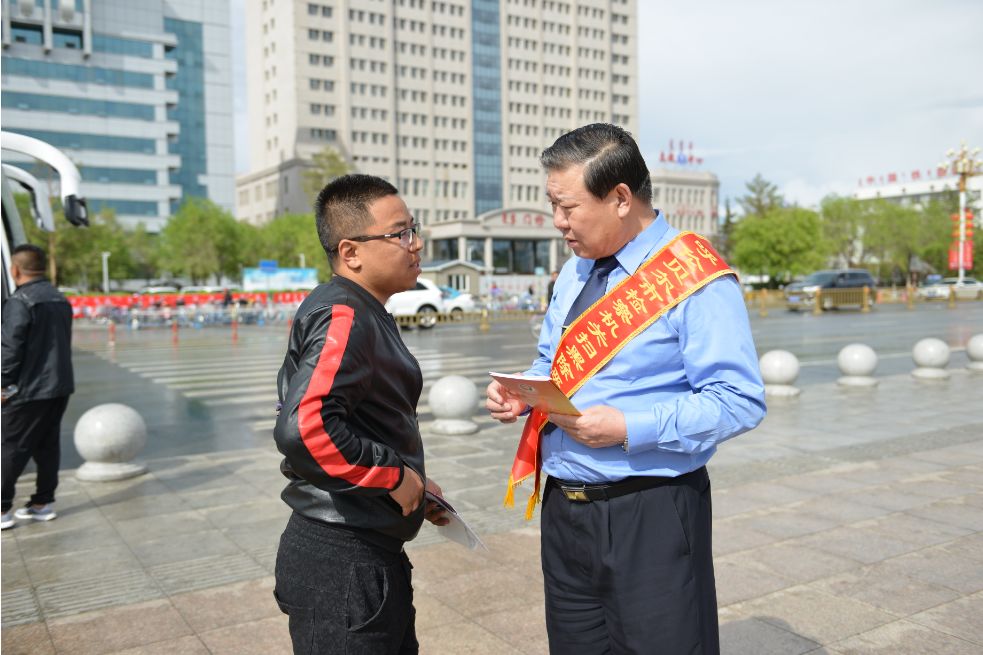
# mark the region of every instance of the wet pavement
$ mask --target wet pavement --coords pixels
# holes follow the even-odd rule
[[[758,429],[722,445],[710,467],[714,490],[714,543],[723,653],[978,653],[983,645],[983,400],[983,377],[965,372],[965,353],[955,351],[950,381],[927,383],[910,378],[910,347],[921,337],[940,336],[956,349],[983,326],[983,307],[978,303],[953,310],[881,308],[869,315],[775,315],[753,321],[760,353],[779,346],[803,356],[802,397],[770,403],[769,415]],[[283,484],[271,438],[275,374],[282,358],[285,326],[241,330],[236,345],[224,329],[183,331],[175,347],[168,332],[122,333],[111,351],[101,329],[76,333],[78,390],[67,415],[64,470],[54,522],[20,525],[2,534],[2,644],[4,653],[289,653],[286,622],[271,598],[276,543],[288,514],[278,495]],[[433,434],[426,392],[441,375],[462,374],[483,385],[487,369],[522,370],[535,345],[526,323],[496,324],[488,334],[469,324],[403,333],[424,370],[426,384],[420,412],[430,474],[490,547],[480,554],[445,541],[428,525],[408,548],[413,564],[419,634],[423,653],[546,653],[537,520],[526,523],[520,510],[504,510],[501,501],[518,430],[476,414],[480,430],[474,435],[451,437]],[[148,424],[150,439],[142,457],[150,471],[142,477],[115,483],[79,482],[69,470],[81,463],[70,443],[71,428],[84,410],[100,402],[122,402],[138,409]],[[908,352],[882,360],[877,389],[840,389],[834,384],[836,351],[851,341],[864,341],[885,354]],[[34,480],[27,474],[17,488],[25,497]]]

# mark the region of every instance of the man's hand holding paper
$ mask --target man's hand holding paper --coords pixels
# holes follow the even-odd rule
[[[619,409],[605,405],[597,405],[583,410],[580,416],[553,413],[549,413],[549,420],[563,430],[569,436],[575,440],[591,448],[598,448],[624,444],[627,433],[627,428],[624,415]]]
[[[493,379],[486,389],[486,407],[494,419],[504,423],[513,423],[527,409],[528,405],[518,397],[510,393],[508,389],[498,381]]]

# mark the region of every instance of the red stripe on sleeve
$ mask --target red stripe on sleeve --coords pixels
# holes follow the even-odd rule
[[[397,485],[400,475],[400,467],[368,467],[349,463],[335,445],[324,424],[321,414],[323,398],[329,395],[346,349],[354,318],[354,309],[343,305],[333,305],[332,317],[321,353],[304,396],[299,405],[298,426],[302,441],[321,468],[329,476],[342,479],[356,486],[392,489]]]

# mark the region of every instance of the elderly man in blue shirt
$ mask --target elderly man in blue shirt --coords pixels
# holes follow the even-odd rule
[[[632,136],[617,126],[595,123],[565,134],[541,154],[555,225],[574,254],[558,276],[538,345],[538,356],[526,375],[551,375],[560,384],[575,370],[555,365],[570,348],[557,352],[567,328],[591,325],[591,314],[620,289],[650,289],[649,300],[665,301],[662,311],[632,333],[567,392],[582,415],[542,414],[531,432],[533,453],[525,455],[547,475],[543,501],[541,549],[546,595],[546,620],[551,652],[567,655],[613,653],[719,653],[716,595],[712,561],[710,484],[705,466],[719,443],[756,427],[765,415],[764,391],[741,288],[722,260],[696,235],[679,234],[652,205],[649,172]],[[688,270],[677,269],[677,279],[696,273],[701,261],[718,264],[719,273],[675,290],[676,299],[658,293],[646,266],[674,253],[693,259]],[[493,418],[509,424],[531,409],[495,380],[488,387],[486,405]]]

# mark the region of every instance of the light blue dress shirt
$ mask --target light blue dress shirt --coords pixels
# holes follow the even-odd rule
[[[714,280],[683,301],[629,342],[616,356],[577,391],[571,401],[582,410],[595,405],[609,405],[624,412],[629,446],[627,454],[620,444],[596,449],[577,443],[559,427],[541,440],[543,471],[553,477],[589,483],[610,482],[637,475],[676,476],[700,468],[711,458],[718,444],[757,426],[765,415],[764,389],[741,287],[731,275]],[[526,374],[548,375],[566,315],[585,283],[594,261],[574,256],[564,266],[557,279],[538,343],[539,356]],[[659,213],[654,221],[615,255],[618,263],[607,279],[608,292],[678,234]]]

